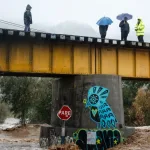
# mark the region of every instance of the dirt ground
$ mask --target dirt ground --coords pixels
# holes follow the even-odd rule
[[[39,145],[39,140],[40,126],[38,125],[29,125],[26,127],[21,127],[11,131],[4,131],[0,130],[0,150],[42,150]]]
[[[0,150],[44,150],[39,147],[39,141],[40,125],[29,125],[26,127],[21,127],[16,129],[12,131],[4,131],[0,130]],[[150,128],[146,128],[148,129],[136,129],[136,130],[135,134],[128,138],[126,142],[119,145],[113,148],[109,149],[110,150],[150,150]]]
[[[148,129],[136,129],[135,133],[130,137],[128,138],[126,142],[119,145],[113,148],[109,149],[110,150],[150,150],[150,128]]]

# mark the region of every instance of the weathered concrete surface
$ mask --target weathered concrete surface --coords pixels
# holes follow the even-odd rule
[[[133,127],[129,127],[125,126],[122,131],[123,131],[123,136],[126,138],[133,134],[135,132],[135,128]]]
[[[83,99],[87,98],[88,91],[90,87],[95,86],[102,86],[108,88],[110,91],[107,101],[114,113],[117,119],[118,123],[118,124],[122,124],[123,127],[124,125],[124,113],[123,102],[122,93],[121,78],[120,76],[108,75],[87,75],[83,76],[75,76],[65,77],[58,80],[54,82],[53,87],[53,94],[52,109],[52,113],[51,124],[54,126],[61,126],[61,122],[59,118],[58,120],[57,113],[63,104],[66,104],[70,106],[73,112],[73,114],[72,118],[68,121],[66,123],[67,126],[73,128],[95,128],[97,125],[90,120],[89,111],[90,110],[86,109],[83,103]]]
[[[119,129],[122,137],[126,138],[130,136],[134,133],[135,133],[135,127],[127,127],[125,126],[121,129]],[[72,137],[74,132],[75,132],[79,129],[77,128],[72,128],[66,127],[65,134],[66,135]],[[55,127],[56,136],[60,136],[61,131],[61,127]]]

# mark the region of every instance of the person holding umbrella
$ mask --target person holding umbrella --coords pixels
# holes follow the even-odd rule
[[[99,32],[101,36],[102,39],[105,39],[107,32],[108,28],[108,24],[109,26],[113,21],[108,17],[105,17],[101,18],[101,19],[97,21],[97,25],[99,26]]]
[[[122,40],[127,41],[127,38],[130,31],[130,27],[127,21],[127,17],[125,17],[124,20],[121,21],[119,25],[119,26],[121,29],[121,40],[124,41]]]
[[[101,36],[102,39],[105,39],[108,28],[108,25],[100,25],[99,28],[99,32]]]
[[[132,15],[131,15],[127,13],[123,13],[119,15],[118,14],[117,19],[121,21],[119,25],[119,26],[121,29],[121,40],[127,41],[127,38],[130,31],[130,27],[128,22],[126,21],[132,19]]]
[[[141,18],[138,18],[137,23],[135,27],[136,34],[138,38],[139,43],[140,42],[144,42],[144,40],[143,39],[145,26]]]

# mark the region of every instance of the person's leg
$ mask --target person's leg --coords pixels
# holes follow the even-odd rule
[[[25,32],[30,32],[30,24],[26,24],[25,27]]]
[[[104,40],[106,37],[106,32],[104,35]]]
[[[27,25],[25,23],[25,27],[24,31],[27,32]]]
[[[142,35],[138,36],[139,43],[140,42],[144,42],[143,37],[143,35]]]
[[[100,38],[105,39],[105,35],[104,34],[100,36],[102,37]]]
[[[142,42],[142,38],[143,37],[139,36],[139,42]]]
[[[121,41],[123,41],[124,37],[124,35],[122,31],[121,33]]]
[[[29,32],[29,25],[27,23],[25,26],[25,32]]]
[[[143,35],[141,37],[141,42],[144,42]]]
[[[140,42],[140,36],[137,37],[139,42]]]
[[[124,40],[127,41],[128,32],[124,32]]]
[[[30,23],[28,26],[28,32],[30,32]]]

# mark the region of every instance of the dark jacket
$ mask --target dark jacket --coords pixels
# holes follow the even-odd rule
[[[26,10],[24,13],[24,24],[32,24],[32,16],[31,11],[30,11],[32,7],[29,5],[27,5]]]
[[[99,27],[99,31],[101,35],[106,35],[106,33],[108,29],[108,25],[102,26],[104,25],[100,25]]]
[[[121,21],[119,25],[120,29],[121,27],[121,32],[125,32],[124,31],[129,33],[130,32],[130,28],[128,22],[123,23],[125,22],[123,21]]]

